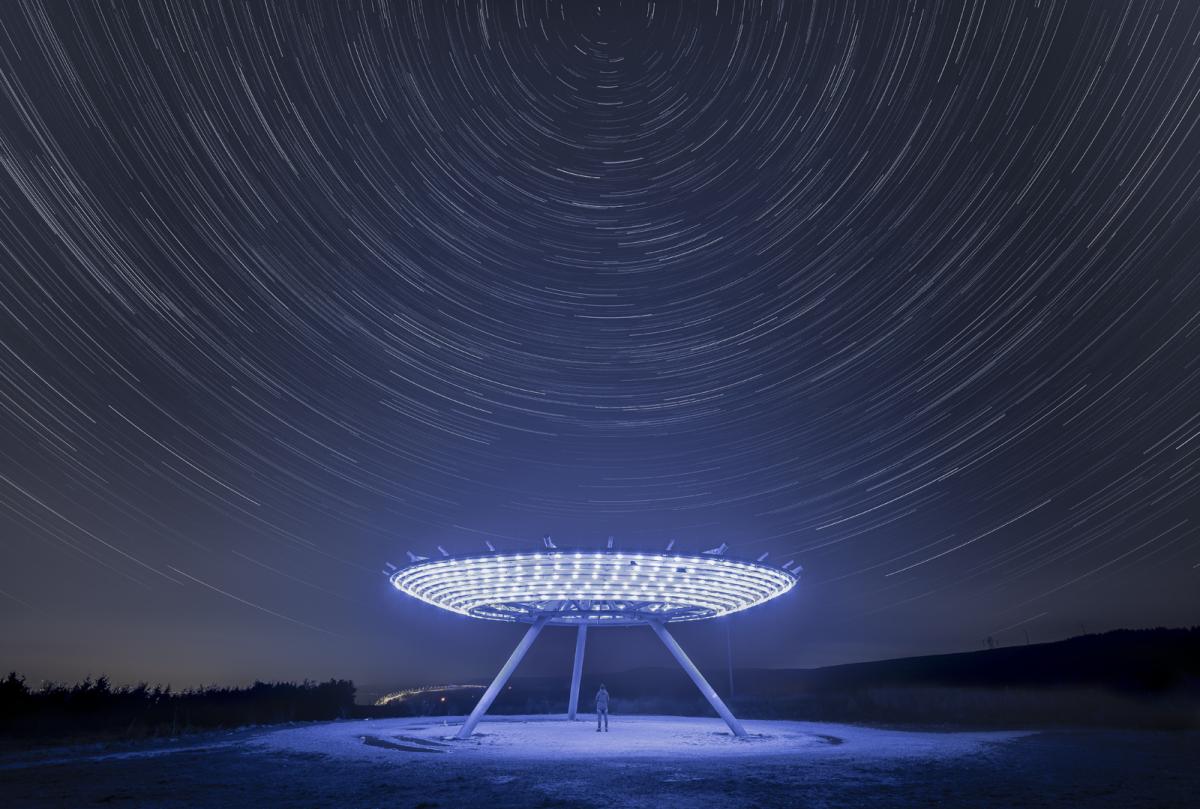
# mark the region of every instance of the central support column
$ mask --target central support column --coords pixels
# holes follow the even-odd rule
[[[457,739],[468,739],[478,724],[525,655],[548,620],[548,616],[543,615],[536,619],[500,671],[484,693],[466,721],[456,734]]]
[[[649,625],[687,673],[712,706],[729,727],[736,737],[746,737],[747,733],[741,723],[730,711],[675,640],[668,632],[664,624],[656,621],[648,621]]]
[[[568,720],[576,720],[580,688],[581,676],[587,632],[587,623],[580,623],[578,627],[568,709]]]

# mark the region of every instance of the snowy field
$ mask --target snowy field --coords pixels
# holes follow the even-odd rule
[[[1192,771],[1200,756],[1200,736],[1193,733],[1072,732],[920,732],[785,721],[745,721],[750,738],[736,740],[719,720],[687,717],[613,717],[609,733],[596,733],[593,721],[568,722],[560,717],[503,717],[483,722],[470,741],[453,740],[457,720],[405,719],[351,721],[247,730],[135,745],[46,750],[0,756],[0,791],[5,806],[258,806],[537,807],[902,806],[1182,806],[1193,805],[1200,781]]]
[[[695,717],[631,717],[611,720],[609,733],[598,733],[591,717],[570,723],[562,717],[531,716],[486,718],[469,740],[454,739],[458,722],[403,719],[304,727],[278,732],[264,738],[261,742],[277,750],[356,758],[367,754],[381,759],[394,758],[386,751],[404,747],[403,752],[431,752],[451,755],[455,761],[482,761],[500,759],[543,761],[550,755],[556,760],[615,760],[682,757],[691,760],[710,758],[718,760],[778,756],[803,756],[946,757],[978,752],[987,744],[1005,742],[1027,734],[1019,732],[938,734],[879,730],[848,726],[779,721],[745,721],[749,738],[734,738],[721,720]],[[363,751],[364,742],[375,751]]]

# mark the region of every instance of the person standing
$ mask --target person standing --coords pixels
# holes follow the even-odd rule
[[[604,684],[601,684],[595,698],[595,706],[597,721],[597,732],[601,732],[601,724],[603,721],[603,731],[608,732],[608,722],[609,694]]]

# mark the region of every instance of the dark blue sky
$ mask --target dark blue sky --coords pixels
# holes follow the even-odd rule
[[[794,594],[732,620],[739,665],[800,666],[1011,643],[1122,626],[1195,623],[1200,577],[1200,9],[1191,3],[560,3],[165,3],[31,2],[10,8],[0,26],[0,663],[39,679],[101,674],[178,683],[342,676],[363,682],[449,680],[492,672],[521,629],[442,614],[391,591],[380,569],[414,551],[536,548],[546,532],[563,543],[700,550],[727,541],[734,556],[800,560],[807,572]],[[667,663],[649,631],[596,633],[589,669]],[[724,662],[724,626],[712,622],[679,630],[702,666]],[[528,671],[568,670],[570,634],[548,632]]]

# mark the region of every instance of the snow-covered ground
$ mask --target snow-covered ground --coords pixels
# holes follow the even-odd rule
[[[507,809],[542,807],[729,809],[744,806],[975,806],[1112,807],[1193,805],[1200,786],[1194,763],[1200,759],[1200,734],[1117,731],[999,732],[923,732],[800,722],[746,720],[749,739],[735,739],[717,718],[612,716],[609,733],[596,733],[593,719],[568,723],[563,717],[499,717],[483,722],[470,740],[452,739],[462,717],[350,721],[252,729],[143,743],[6,753],[0,757],[0,807],[70,807],[103,804],[163,807],[373,807],[384,806]]]
[[[901,731],[842,725],[784,721],[744,721],[749,738],[735,738],[721,720],[697,717],[657,716],[611,717],[608,732],[597,732],[592,718],[571,722],[560,716],[507,716],[484,719],[468,741],[453,738],[463,718],[459,717],[438,720],[407,718],[294,727],[265,735],[258,742],[275,750],[346,757],[394,759],[398,753],[411,756],[438,754],[461,758],[620,760],[634,758],[728,758],[796,755],[887,758],[940,758],[978,753],[984,745],[1013,740],[1028,733],[1020,731],[941,733]]]

